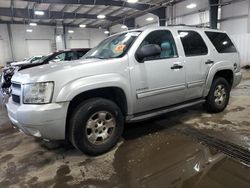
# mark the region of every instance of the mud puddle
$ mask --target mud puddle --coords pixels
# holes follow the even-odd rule
[[[137,132],[136,128],[131,128],[128,139],[125,135],[126,142],[118,148],[115,154],[114,167],[117,174],[111,179],[122,187],[198,187],[228,187],[250,187],[250,168],[227,156],[213,149],[207,147],[195,141],[191,138],[183,135],[177,132],[173,129],[163,130],[159,132],[148,133],[144,136],[136,138],[131,136]],[[158,129],[162,129],[160,125]]]
[[[211,136],[242,146],[249,150],[250,150],[250,96],[232,96],[230,100],[228,107],[222,112],[217,114],[209,114],[199,106],[188,109],[188,112],[180,115],[179,118],[181,122],[180,124],[185,125],[191,126]]]

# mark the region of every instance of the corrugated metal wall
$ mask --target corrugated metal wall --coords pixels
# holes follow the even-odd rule
[[[229,4],[225,6],[222,6],[221,11],[221,17],[223,21],[221,22],[220,23],[221,29],[226,31],[231,37],[235,43],[236,46],[240,53],[241,59],[241,64],[242,66],[246,65],[250,65],[250,35],[248,26],[249,22],[249,18],[250,17],[246,16],[250,14],[250,1],[248,0],[242,0],[240,1],[234,1],[234,3]],[[226,3],[228,1],[226,0],[222,0],[222,3]]]
[[[241,61],[241,66],[248,65],[250,65],[250,33],[245,33],[247,34],[241,34],[231,35],[231,37],[240,53]]]

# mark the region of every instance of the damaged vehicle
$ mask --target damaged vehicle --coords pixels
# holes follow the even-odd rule
[[[90,49],[89,48],[86,48],[82,49],[71,49],[55,52],[50,54],[46,56],[35,56],[38,57],[42,57],[40,58],[29,58],[34,60],[35,61],[30,61],[29,59],[22,62],[17,62],[11,63],[11,66],[6,67],[2,69],[1,82],[1,89],[2,95],[7,95],[8,97],[11,93],[11,79],[15,72],[25,69],[33,67],[51,63],[56,62],[67,61],[71,61],[79,59],[85,55]]]
[[[240,83],[241,78],[239,54],[232,41],[225,32],[217,30],[184,26],[169,26],[167,27],[154,27],[132,30],[110,36],[86,54],[84,58],[70,63],[52,64],[35,67],[17,72],[12,79],[12,95],[7,104],[8,115],[13,125],[27,134],[47,140],[68,140],[79,150],[90,155],[101,155],[114,147],[122,135],[125,123],[141,121],[172,111],[203,103],[209,113],[219,113],[227,107],[231,89]]]
[[[10,66],[20,66],[28,64],[31,64],[36,62],[45,56],[40,55],[38,56],[33,56],[29,58],[22,60],[24,61],[14,62],[10,63]]]

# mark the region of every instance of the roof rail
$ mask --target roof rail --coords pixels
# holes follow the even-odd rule
[[[208,26],[197,25],[193,25],[179,24],[170,24],[166,26],[184,26],[189,27],[202,28],[207,28],[212,29],[212,28]]]

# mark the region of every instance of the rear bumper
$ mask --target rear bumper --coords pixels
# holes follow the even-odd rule
[[[62,103],[54,103],[42,105],[20,105],[13,102],[11,98],[7,104],[6,103],[9,118],[14,125],[23,132],[28,135],[32,135],[33,136],[51,140],[64,140],[65,138],[66,116],[67,116],[68,102]]]
[[[241,81],[242,77],[242,73],[240,72],[238,72],[234,74],[234,76],[233,87],[232,85],[233,88],[237,86]]]

